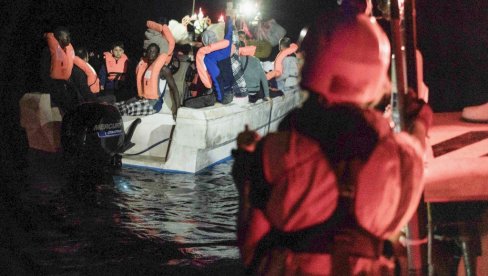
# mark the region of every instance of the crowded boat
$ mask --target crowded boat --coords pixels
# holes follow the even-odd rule
[[[161,18],[158,22],[147,20],[143,44],[144,52],[134,72],[130,72],[129,59],[124,50],[124,43],[119,41],[113,42],[111,48],[104,52],[100,67],[95,70],[95,64],[85,46],[73,47],[70,42],[70,34],[68,28],[60,27],[45,36],[48,45],[40,71],[48,93],[26,93],[21,101],[22,125],[27,131],[30,147],[50,152],[69,152],[69,156],[78,151],[84,151],[108,153],[103,159],[109,159],[111,164],[119,168],[122,164],[146,167],[159,170],[194,173],[230,157],[230,153],[235,144],[235,137],[246,125],[263,134],[276,130],[279,122],[303,100],[305,94],[299,90],[299,56],[298,45],[285,35],[287,31],[272,19],[257,26],[250,22],[231,15],[236,12],[230,5],[228,15],[214,23],[200,11],[191,16],[186,16],[180,21]],[[96,136],[92,146],[80,146],[79,136]],[[270,51],[273,47],[279,50],[273,58]],[[98,110],[99,118],[93,119],[94,109]],[[75,126],[82,121],[90,125]]]
[[[232,4],[215,23],[201,11],[178,20],[147,20],[143,54],[134,70],[130,70],[123,42],[116,41],[104,53],[100,68],[95,68],[86,47],[71,45],[69,29],[61,26],[44,35],[48,47],[43,53],[41,74],[47,93],[26,93],[20,101],[22,125],[26,130],[31,148],[49,152],[62,152],[73,173],[86,169],[84,165],[119,168],[123,165],[149,168],[163,172],[195,173],[227,159],[234,158],[232,173],[240,197],[237,228],[238,245],[243,263],[250,273],[262,275],[394,275],[395,266],[407,267],[413,275],[434,274],[432,256],[424,257],[425,245],[431,252],[435,237],[456,239],[462,248],[464,270],[472,276],[477,264],[470,234],[461,215],[447,219],[457,230],[435,228],[431,220],[432,210],[423,213],[419,206],[423,200],[427,204],[485,200],[486,160],[479,157],[478,150],[486,148],[486,125],[473,126],[465,122],[451,123],[460,118],[470,122],[485,123],[486,104],[464,109],[463,114],[435,115],[428,104],[428,88],[423,81],[423,60],[419,49],[407,45],[415,36],[407,37],[402,21],[408,21],[414,12],[405,13],[397,1],[389,1],[381,18],[390,21],[390,39],[372,15],[371,1],[338,1],[339,8],[321,19],[297,41],[292,40],[274,19],[262,23],[259,16],[244,21],[235,16]],[[455,149],[460,138],[475,140],[476,148]],[[393,257],[398,246],[408,250],[408,260]],[[419,215],[430,219],[426,227],[419,226]],[[477,160],[477,165],[460,170],[455,168]],[[459,194],[460,184],[471,184]]]

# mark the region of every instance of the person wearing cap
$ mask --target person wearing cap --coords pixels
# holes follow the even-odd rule
[[[232,172],[240,197],[237,224],[237,238],[242,260],[248,271],[254,275],[394,275],[394,261],[388,253],[389,239],[393,239],[407,223],[417,209],[423,189],[423,161],[426,133],[432,121],[432,111],[424,102],[417,100],[408,101],[416,108],[410,108],[408,131],[394,133],[388,119],[373,107],[385,96],[389,84],[388,71],[390,59],[390,44],[386,35],[371,16],[352,14],[327,21],[329,25],[327,32],[322,28],[311,29],[307,35],[313,43],[304,48],[305,56],[301,86],[309,92],[309,97],[302,107],[295,110],[280,124],[279,131],[262,137],[247,128],[237,136],[237,150],[233,150],[234,162]]]

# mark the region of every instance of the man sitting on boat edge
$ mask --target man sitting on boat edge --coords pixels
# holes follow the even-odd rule
[[[164,77],[162,71],[163,66],[170,60],[169,57],[172,53],[160,53],[160,49],[158,45],[153,43],[147,47],[145,56],[140,61],[136,69],[136,74],[138,97],[124,102],[115,103],[121,115],[140,116],[150,115],[158,112],[161,110],[165,87],[160,91],[159,81]],[[171,35],[169,28],[165,25],[159,24],[149,20],[147,23],[148,28],[159,30],[167,36]],[[176,118],[176,114],[174,113],[172,118]]]

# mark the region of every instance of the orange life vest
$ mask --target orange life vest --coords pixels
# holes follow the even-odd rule
[[[73,60],[75,56],[74,49],[70,43],[65,49],[62,49],[59,43],[55,37],[53,33],[46,33],[45,36],[50,52],[51,58],[51,62],[50,77],[53,79],[64,80],[68,80],[71,75],[73,64]]]
[[[107,78],[110,80],[119,79],[123,79],[123,73],[124,75],[127,71],[128,57],[124,54],[117,60],[113,57],[112,53],[108,52],[104,52],[104,56],[107,70]]]
[[[148,66],[148,62],[145,58],[141,59],[141,60],[136,68],[136,74],[138,95],[146,99],[159,99],[159,78],[160,72],[165,63],[168,55],[164,53],[159,55],[156,59],[152,64]]]
[[[212,80],[206,68],[204,61],[205,55],[209,54],[210,53],[224,48],[228,46],[229,45],[229,41],[224,39],[206,46],[200,48],[197,53],[196,59],[196,63],[197,71],[202,82],[205,86],[207,88],[211,88],[212,86]]]
[[[96,72],[91,65],[77,56],[75,56],[74,60],[74,64],[77,66],[86,74],[87,78],[87,84],[90,89],[91,93],[99,93],[100,91],[100,85],[98,76],[97,76]]]
[[[279,52],[275,60],[274,65],[274,70],[271,71],[266,74],[266,77],[268,80],[281,76],[283,68],[283,59],[289,55],[293,54],[294,53],[298,50],[298,45],[294,43],[292,43],[289,48],[287,48]]]

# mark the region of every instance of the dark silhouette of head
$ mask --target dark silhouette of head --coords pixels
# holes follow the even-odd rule
[[[88,53],[87,49],[83,46],[79,46],[81,47],[77,47],[75,51],[75,55],[79,57],[84,60],[87,60],[89,56]]]
[[[63,26],[58,26],[54,31],[54,35],[57,40],[62,48],[64,48],[70,44],[71,40],[69,29]]]

